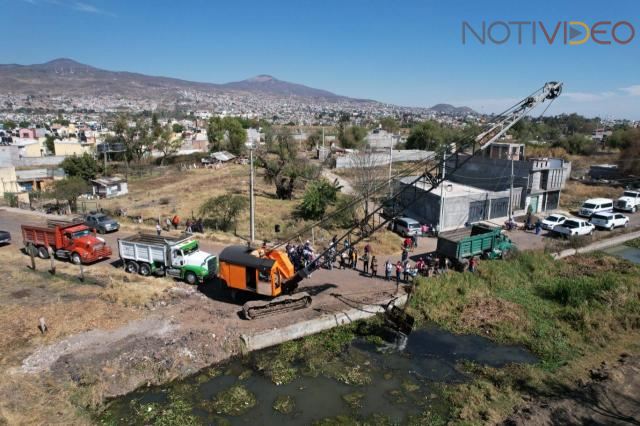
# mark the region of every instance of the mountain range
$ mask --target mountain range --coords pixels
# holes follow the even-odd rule
[[[175,102],[179,99],[193,96],[193,92],[206,96],[229,95],[265,95],[281,98],[293,97],[309,101],[360,103],[372,103],[377,101],[351,98],[300,84],[283,81],[269,75],[260,75],[245,80],[221,84],[190,81],[167,77],[153,76],[130,72],[104,70],[66,58],[60,58],[45,63],[29,65],[9,64],[0,64],[0,92],[37,96],[47,95],[88,96],[110,96],[152,99],[162,103]],[[450,114],[464,114],[473,113],[472,109],[465,107],[456,107],[446,104],[439,104],[431,108],[435,112]]]

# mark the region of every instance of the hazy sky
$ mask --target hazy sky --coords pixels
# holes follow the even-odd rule
[[[101,68],[221,83],[264,74],[354,97],[369,98],[404,105],[428,106],[442,102],[470,106],[482,112],[501,111],[549,80],[564,81],[566,90],[547,113],[576,112],[591,116],[640,118],[640,0],[592,1],[439,1],[363,0],[232,1],[0,0],[0,63],[39,63],[64,56]],[[523,44],[517,44],[517,27],[510,24],[511,36],[504,44],[480,43],[475,37],[462,44],[463,20],[479,32],[484,20],[487,26],[496,21],[541,21],[551,36],[558,21],[583,21],[590,26],[599,21],[623,21],[628,21],[635,27],[635,38],[628,44],[600,45],[592,41],[572,46],[562,44],[562,26],[553,45],[549,45],[538,25],[536,46],[531,43],[531,26],[522,26]],[[505,37],[506,29],[497,23],[492,33],[496,40]],[[618,39],[630,38],[629,27],[619,26]],[[602,34],[599,39],[611,40],[611,34]],[[612,25],[599,27],[610,31]]]

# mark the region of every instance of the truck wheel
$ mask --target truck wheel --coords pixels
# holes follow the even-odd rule
[[[192,272],[187,272],[184,277],[185,282],[191,285],[193,285],[197,283],[197,276]]]
[[[81,263],[81,256],[77,253],[73,252],[70,258],[72,263],[76,265],[82,264]]]
[[[139,268],[137,263],[132,261],[125,263],[125,271],[128,273],[137,273]]]
[[[48,259],[49,257],[49,253],[47,248],[43,246],[42,246],[38,248],[38,256],[43,259]]]
[[[149,265],[145,263],[141,263],[139,267],[139,274],[143,276],[149,276],[151,273],[151,269]]]
[[[633,213],[635,213],[637,210],[637,206],[634,206],[631,211]]]
[[[36,246],[31,243],[28,243],[25,250],[26,254],[29,255],[38,256],[38,250]]]

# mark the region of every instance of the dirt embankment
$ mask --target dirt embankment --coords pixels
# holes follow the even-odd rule
[[[565,389],[556,389],[554,393],[564,397],[537,397],[516,410],[504,423],[504,425],[583,425],[587,424],[596,425],[640,425],[640,356],[622,353],[614,363],[602,362],[600,366],[589,371],[590,380],[579,380],[572,386],[563,386]]]

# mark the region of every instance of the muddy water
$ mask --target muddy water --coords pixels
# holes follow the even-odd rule
[[[604,250],[607,253],[619,257],[623,258],[637,264],[640,264],[640,249],[635,248],[624,245],[620,245]]]
[[[349,376],[320,373],[313,374],[300,360],[294,366],[298,373],[292,381],[278,386],[258,368],[259,360],[276,355],[277,349],[261,351],[210,369],[186,380],[165,386],[136,392],[112,402],[102,419],[103,423],[122,424],[142,424],[158,422],[158,418],[152,419],[154,413],[166,412],[163,425],[176,410],[167,409],[178,398],[184,406],[183,410],[197,423],[245,425],[272,424],[296,425],[311,424],[324,419],[342,416],[377,423],[404,423],[413,416],[428,411],[438,418],[447,419],[447,408],[442,395],[442,384],[460,383],[470,379],[460,368],[460,362],[467,361],[497,367],[512,363],[534,363],[537,359],[522,348],[498,345],[482,337],[470,335],[454,335],[436,327],[431,326],[415,331],[407,340],[390,333],[381,333],[375,344],[363,339],[355,339],[347,349],[336,356],[339,364],[354,366]],[[216,405],[221,393],[239,384],[248,397],[232,403],[239,409],[231,415]],[[274,410],[274,403],[285,399],[294,406],[278,407],[285,413]],[[185,423],[184,418],[179,418],[175,423]]]

